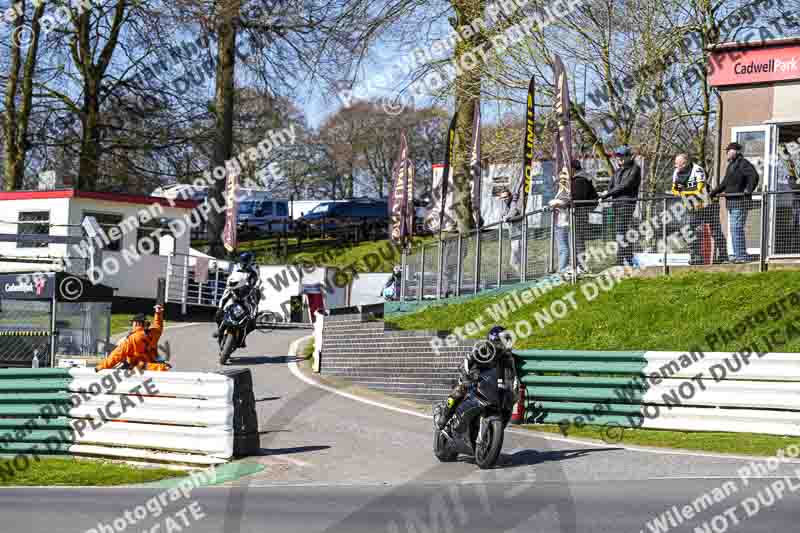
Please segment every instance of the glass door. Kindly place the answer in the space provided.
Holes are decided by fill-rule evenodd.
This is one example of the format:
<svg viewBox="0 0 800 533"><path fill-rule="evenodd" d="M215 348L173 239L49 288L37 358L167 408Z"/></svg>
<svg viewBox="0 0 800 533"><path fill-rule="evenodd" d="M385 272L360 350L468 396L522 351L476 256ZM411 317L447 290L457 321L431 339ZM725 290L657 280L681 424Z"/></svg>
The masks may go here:
<svg viewBox="0 0 800 533"><path fill-rule="evenodd" d="M772 184L775 165L770 163L774 158L775 151L774 144L776 126L771 125L732 128L731 141L739 143L742 147L742 155L753 164L759 176L759 185L752 196L752 208L748 213L745 231L747 255L760 256L761 230L761 209L766 205L762 201L765 196L760 193L767 189L768 184ZM728 228L727 235L729 256L733 256L733 247L730 228L730 220L726 215Z"/></svg>

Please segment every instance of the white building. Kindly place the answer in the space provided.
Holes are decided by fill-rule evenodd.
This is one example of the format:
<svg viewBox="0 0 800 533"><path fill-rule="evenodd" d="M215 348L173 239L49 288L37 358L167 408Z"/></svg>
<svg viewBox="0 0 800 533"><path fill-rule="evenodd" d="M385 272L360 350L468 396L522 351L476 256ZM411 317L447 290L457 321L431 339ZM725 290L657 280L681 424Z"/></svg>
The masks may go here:
<svg viewBox="0 0 800 533"><path fill-rule="evenodd" d="M140 195L79 191L71 189L60 190L0 192L0 263L0 272L20 272L61 270L60 258L70 258L66 270L86 273L89 253L78 244L54 243L52 237L83 237L84 233L80 226L85 216L94 216L110 240L101 253L103 261L113 258L121 266L118 272L108 269L102 283L118 289L116 296L121 297L154 299L156 292L158 278L166 276L168 256L174 253L173 261L179 268L190 256L190 236L188 230L180 235L161 224L170 220L185 218L199 203L189 200L175 200L173 207L167 199ZM139 240L150 235L158 228L163 229L153 237L154 249L150 249ZM24 241L18 238L19 234L42 235L42 241Z"/></svg>

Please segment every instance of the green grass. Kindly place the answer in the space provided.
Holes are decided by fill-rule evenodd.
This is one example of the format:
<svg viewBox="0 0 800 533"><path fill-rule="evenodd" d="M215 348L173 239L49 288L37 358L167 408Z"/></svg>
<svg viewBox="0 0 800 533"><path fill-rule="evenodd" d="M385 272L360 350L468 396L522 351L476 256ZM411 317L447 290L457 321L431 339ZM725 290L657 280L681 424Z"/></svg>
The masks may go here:
<svg viewBox="0 0 800 533"><path fill-rule="evenodd" d="M14 476L8 479L0 475L0 486L106 486L143 483L186 475L183 472L161 468L139 468L132 466L105 461L71 458L41 458L39 462L31 458L30 468L17 470Z"/></svg>
<svg viewBox="0 0 800 533"><path fill-rule="evenodd" d="M636 278L624 280L607 292L601 290L597 297L588 302L579 286L565 285L556 288L514 311L501 323L508 328L520 320L527 320L533 325L533 334L517 341L516 347L522 349L652 350L683 350L693 345L706 346L705 335L722 327L731 328L747 316L800 289L800 273L786 271L749 274L697 273L655 278ZM432 307L403 316L386 318L388 322L402 329L425 329L452 330L478 318L483 318L485 326L472 338L481 338L494 323L486 309L506 296L478 297L465 303ZM551 303L575 290L576 309L568 304L569 311L566 316L540 328L535 318L535 313L551 309ZM758 328L749 329L742 337L715 345L715 351L734 351L759 338L761 334L775 327L775 321L769 320ZM785 352L800 352L800 338L795 338L779 349ZM795 315L800 309L790 307L791 314Z"/></svg>
<svg viewBox="0 0 800 533"><path fill-rule="evenodd" d="M129 330L130 326L130 321L134 315L131 313L113 313L111 317L111 335L123 333Z"/></svg>
<svg viewBox="0 0 800 533"><path fill-rule="evenodd" d="M615 438L609 445L621 444L684 449L709 452L763 456L774 456L778 451L792 444L800 445L800 437L779 436L747 433L697 432L637 429L625 429L621 436L622 440ZM585 426L581 428L569 428L568 437L585 438L603 440L606 430L605 426ZM529 429L551 433L561 433L559 426L544 424L530 424L522 426Z"/></svg>

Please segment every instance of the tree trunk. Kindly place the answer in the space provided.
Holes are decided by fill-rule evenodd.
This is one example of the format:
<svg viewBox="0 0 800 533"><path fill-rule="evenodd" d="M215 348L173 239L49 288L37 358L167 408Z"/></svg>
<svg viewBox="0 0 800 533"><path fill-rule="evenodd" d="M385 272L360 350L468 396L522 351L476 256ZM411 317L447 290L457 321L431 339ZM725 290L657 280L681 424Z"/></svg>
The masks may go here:
<svg viewBox="0 0 800 533"><path fill-rule="evenodd" d="M98 84L96 79L88 79L84 86L85 93L81 116L82 122L82 134L79 171L76 187L81 190L95 190L97 186L99 167L98 161L99 155L99 119L100 109L98 93Z"/></svg>
<svg viewBox="0 0 800 533"><path fill-rule="evenodd" d="M235 48L237 33L235 22L239 14L241 0L226 0L222 5L221 19L218 25L218 41L215 100L214 112L215 118L215 139L213 159L212 163L214 167L220 166L224 168L226 161L232 156L233 142ZM221 241L225 223L225 212L219 212L215 209L211 209L208 222L210 238L210 255L220 258L227 253ZM209 201L215 200L221 207L224 203L224 193L226 180L215 180L213 186L209 187Z"/></svg>
<svg viewBox="0 0 800 533"><path fill-rule="evenodd" d="M453 157L453 171L454 211L459 232L468 232L474 227L470 177L470 149L472 144L473 122L475 106L480 104L482 64L470 69L464 69L455 79L455 98L458 115L456 129L456 140ZM486 0L451 0L456 13L456 28L469 25L475 20L483 18ZM461 59L463 55L485 44L485 36L477 34L460 42L455 47L454 58L457 65L461 65Z"/></svg>
<svg viewBox="0 0 800 533"><path fill-rule="evenodd" d="M4 136L4 148L5 152L4 169L4 190L11 190L19 189L23 187L24 170L28 147L27 139L29 119L32 106L32 94L33 78L37 61L40 32L40 26L39 22L44 12L45 4L41 3L35 8L30 26L32 33L32 39L29 45L23 71L22 85L21 106L18 112L16 108L22 50L17 46L10 46L11 50L10 65L5 97ZM15 21L14 32L20 32L25 22L25 17L19 17ZM22 1L22 10L26 5Z"/></svg>

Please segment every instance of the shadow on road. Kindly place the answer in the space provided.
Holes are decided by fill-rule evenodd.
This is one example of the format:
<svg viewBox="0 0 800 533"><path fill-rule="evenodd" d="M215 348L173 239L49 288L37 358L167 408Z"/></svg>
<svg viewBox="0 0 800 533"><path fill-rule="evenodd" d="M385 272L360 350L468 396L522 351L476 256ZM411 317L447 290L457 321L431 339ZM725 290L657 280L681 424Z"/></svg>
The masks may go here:
<svg viewBox="0 0 800 533"><path fill-rule="evenodd" d="M512 454L502 454L495 467L498 469L531 466L548 462L557 462L580 457L595 452L614 451L622 449L618 447L610 447L608 448L593 448L569 450L551 450L542 452L532 449L518 451ZM469 456L459 456L459 462L471 464L475 464L474 458Z"/></svg>
<svg viewBox="0 0 800 533"><path fill-rule="evenodd" d="M295 357L294 356L283 356L269 356L233 357L229 359L228 366L247 365L274 364L286 364L292 362L297 362L303 359Z"/></svg>
<svg viewBox="0 0 800 533"><path fill-rule="evenodd" d="M255 399L255 403L267 401L272 401L277 400L282 398L280 397L274 396L270 396L268 397L264 397Z"/></svg>
<svg viewBox="0 0 800 533"><path fill-rule="evenodd" d="M329 449L332 447L325 445L316 445L314 446L304 446L288 448L281 448L273 449L261 448L259 451L258 456L280 455L304 453Z"/></svg>

